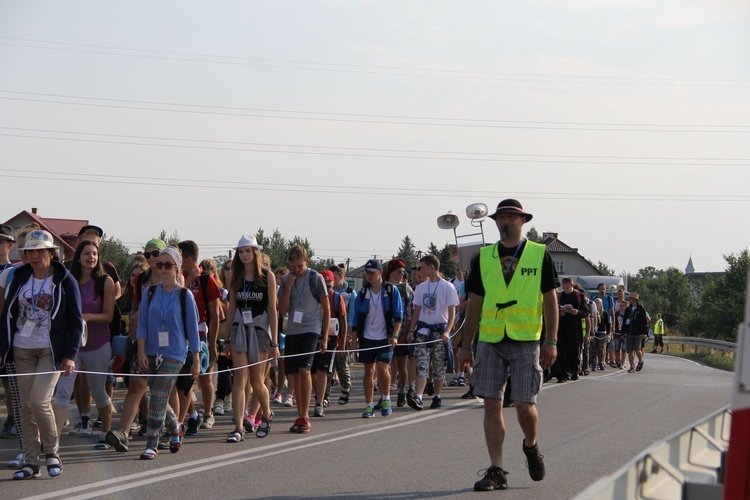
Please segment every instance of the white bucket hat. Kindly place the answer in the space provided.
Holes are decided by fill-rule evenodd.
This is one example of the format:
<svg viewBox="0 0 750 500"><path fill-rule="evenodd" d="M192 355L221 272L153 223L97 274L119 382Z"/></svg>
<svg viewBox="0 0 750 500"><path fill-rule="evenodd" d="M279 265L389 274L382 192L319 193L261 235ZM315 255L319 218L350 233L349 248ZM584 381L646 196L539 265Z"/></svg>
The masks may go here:
<svg viewBox="0 0 750 500"><path fill-rule="evenodd" d="M41 230L35 230L30 232L26 235L25 246L19 249L25 251L29 250L50 249L55 249L59 248L54 243L53 237L47 231Z"/></svg>
<svg viewBox="0 0 750 500"><path fill-rule="evenodd" d="M255 235L248 236L243 234L234 250L244 247L250 246L259 249L257 250L261 250L264 248L258 244L257 239Z"/></svg>

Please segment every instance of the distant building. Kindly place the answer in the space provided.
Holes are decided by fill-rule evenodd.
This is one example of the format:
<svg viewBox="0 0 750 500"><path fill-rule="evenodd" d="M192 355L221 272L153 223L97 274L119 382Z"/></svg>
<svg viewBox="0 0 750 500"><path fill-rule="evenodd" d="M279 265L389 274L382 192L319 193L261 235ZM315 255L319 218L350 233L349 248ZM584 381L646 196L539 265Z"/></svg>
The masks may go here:
<svg viewBox="0 0 750 500"><path fill-rule="evenodd" d="M37 212L37 208L32 208L30 212L25 210L20 212L3 223L11 226L17 230L32 222L36 222L44 230L51 234L56 245L60 246L60 252L59 257L64 261L72 259L75 252L75 247L79 231L85 226L89 224L88 220L45 218L40 216ZM11 252L10 257L11 261L16 262L20 260L17 250L19 248L15 245Z"/></svg>
<svg viewBox="0 0 750 500"><path fill-rule="evenodd" d="M547 246L547 250L552 258L558 275L565 276L577 275L582 276L602 276L599 270L578 253L578 249L571 247L558 239L558 233L550 232L544 232L542 238L542 243Z"/></svg>
<svg viewBox="0 0 750 500"><path fill-rule="evenodd" d="M725 273L725 271L715 272L695 272L694 263L693 265L692 257L691 255L685 269L685 274L688 278L688 282L693 281L701 282L702 283L706 282L709 276L715 279L722 277Z"/></svg>

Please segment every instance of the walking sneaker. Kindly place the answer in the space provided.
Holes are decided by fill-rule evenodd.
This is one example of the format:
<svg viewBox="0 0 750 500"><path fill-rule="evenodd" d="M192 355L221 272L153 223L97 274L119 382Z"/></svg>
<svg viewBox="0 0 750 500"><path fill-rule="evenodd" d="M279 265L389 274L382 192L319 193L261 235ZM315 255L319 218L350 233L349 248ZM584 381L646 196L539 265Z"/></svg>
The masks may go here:
<svg viewBox="0 0 750 500"><path fill-rule="evenodd" d="M425 389L425 393L429 396L433 396L434 394L434 385L432 381L429 381L426 385Z"/></svg>
<svg viewBox="0 0 750 500"><path fill-rule="evenodd" d="M111 430L106 434L105 438L108 444L115 448L116 452L128 452L128 440L126 435L124 431L117 429L119 430Z"/></svg>
<svg viewBox="0 0 750 500"><path fill-rule="evenodd" d="M69 432L69 436L78 436L80 433L81 428L82 424L82 421L79 421Z"/></svg>
<svg viewBox="0 0 750 500"><path fill-rule="evenodd" d="M436 395L435 395L430 406L430 409L434 409L441 408L442 406L442 400L440 396Z"/></svg>
<svg viewBox="0 0 750 500"><path fill-rule="evenodd" d="M405 393L399 393L397 397L397 407L404 407L406 404L406 397Z"/></svg>
<svg viewBox="0 0 750 500"><path fill-rule="evenodd" d="M499 467L491 466L488 468L477 472L478 477L484 474L484 478L474 483L474 491L491 491L501 489L507 489L508 486L507 481L507 476L508 472Z"/></svg>
<svg viewBox="0 0 750 500"><path fill-rule="evenodd" d="M276 393L271 401L273 403L278 404L282 404L282 398L281 393Z"/></svg>
<svg viewBox="0 0 750 500"><path fill-rule="evenodd" d="M349 399L349 392L347 391L343 391L342 389L342 392L338 402L339 405L345 405L348 403Z"/></svg>
<svg viewBox="0 0 750 500"><path fill-rule="evenodd" d="M540 481L544 479L546 470L543 459L543 455L539 452L538 443L531 447L527 447L522 441L522 445L523 451L526 456L527 460L526 464L529 470L529 474L532 480L536 481Z"/></svg>
<svg viewBox="0 0 750 500"><path fill-rule="evenodd" d="M288 395L284 398L283 403L283 405L286 407L294 407L295 405L295 403L293 397L289 395Z"/></svg>
<svg viewBox="0 0 750 500"><path fill-rule="evenodd" d="M217 400L214 405L213 412L214 415L224 415L225 410L224 409L224 402L221 400Z"/></svg>
<svg viewBox="0 0 750 500"><path fill-rule="evenodd" d="M81 420L81 424L80 428L79 433L78 435L82 437L87 437L92 435L93 431L90 420L87 418Z"/></svg>
<svg viewBox="0 0 750 500"><path fill-rule="evenodd" d="M297 431L299 433L309 433L311 429L311 424L308 417L304 415L301 419L300 424Z"/></svg>
<svg viewBox="0 0 750 500"><path fill-rule="evenodd" d="M374 408L372 405L368 405L362 414L362 418L372 418L374 413Z"/></svg>
<svg viewBox="0 0 750 500"><path fill-rule="evenodd" d="M166 450L170 449L171 445L171 434L169 433L163 433L159 438L158 440L157 447L158 450Z"/></svg>
<svg viewBox="0 0 750 500"><path fill-rule="evenodd" d="M215 422L215 418L213 414L214 413L208 413L204 418L204 420L200 427L202 429L211 429L213 426Z"/></svg>
<svg viewBox="0 0 750 500"><path fill-rule="evenodd" d="M184 434L188 436L193 436L198 434L198 429L202 422L200 422L200 415L195 418L192 417L188 418L187 429Z"/></svg>
<svg viewBox="0 0 750 500"><path fill-rule="evenodd" d="M93 427L96 428L100 428L104 425L103 424L101 417L98 417L96 421L94 422Z"/></svg>
<svg viewBox="0 0 750 500"><path fill-rule="evenodd" d="M475 397L473 393L473 388L470 386L469 390L464 394L461 397L461 399L475 399Z"/></svg>
<svg viewBox="0 0 750 500"><path fill-rule="evenodd" d="M422 401L422 400L410 394L408 395L407 396L407 402L408 406L417 411L419 411L423 410Z"/></svg>
<svg viewBox="0 0 750 500"><path fill-rule="evenodd" d="M300 426L304 423L304 421L303 417L298 417L290 428L290 432L294 433L298 433L299 431Z"/></svg>
<svg viewBox="0 0 750 500"><path fill-rule="evenodd" d="M0 438L11 438L15 437L15 433L13 432L14 424L13 416L9 416L6 420L3 426L2 433L0 433Z"/></svg>
<svg viewBox="0 0 750 500"><path fill-rule="evenodd" d="M246 415L243 419L243 427L247 433L253 433L255 432L257 428L255 424L255 419L253 418L251 419L249 415Z"/></svg>
<svg viewBox="0 0 750 500"><path fill-rule="evenodd" d="M375 404L374 409L375 410L381 410L383 401L383 399L384 398L380 397L378 402Z"/></svg>
<svg viewBox="0 0 750 500"><path fill-rule="evenodd" d="M391 415L392 411L391 401L389 400L383 400L381 404L381 416L387 416Z"/></svg>
<svg viewBox="0 0 750 500"><path fill-rule="evenodd" d="M317 417L324 417L325 415L324 408L322 404L316 404L314 408L314 416Z"/></svg>

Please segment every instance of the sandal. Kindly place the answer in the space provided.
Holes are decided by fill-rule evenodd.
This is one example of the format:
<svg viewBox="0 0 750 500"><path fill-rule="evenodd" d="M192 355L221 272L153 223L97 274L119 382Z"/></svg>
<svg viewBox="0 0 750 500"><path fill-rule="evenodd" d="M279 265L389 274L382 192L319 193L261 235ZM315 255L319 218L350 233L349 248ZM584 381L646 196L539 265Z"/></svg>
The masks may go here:
<svg viewBox="0 0 750 500"><path fill-rule="evenodd" d="M231 443L235 443L240 442L244 440L243 432L239 429L235 429L232 433L227 436L226 442Z"/></svg>
<svg viewBox="0 0 750 500"><path fill-rule="evenodd" d="M263 417L261 418L261 422L256 431L256 437L261 438L267 437L270 432L271 424L273 418L273 414L267 418Z"/></svg>
<svg viewBox="0 0 750 500"><path fill-rule="evenodd" d="M179 429L172 434L169 444L169 449L171 453L175 453L180 452L183 433L182 426L178 425Z"/></svg>
<svg viewBox="0 0 750 500"><path fill-rule="evenodd" d="M25 459L25 452L24 450L20 450L14 459L8 461L7 466L10 467L16 468L20 468L24 465Z"/></svg>
<svg viewBox="0 0 750 500"><path fill-rule="evenodd" d="M46 466L50 477L55 477L60 476L63 470L61 461L59 457L56 453L46 453Z"/></svg>
<svg viewBox="0 0 750 500"><path fill-rule="evenodd" d="M584 376L588 376L590 372L588 371L590 370L584 370L583 373Z"/></svg>
<svg viewBox="0 0 750 500"><path fill-rule="evenodd" d="M145 451L140 455L140 459L143 460L151 460L155 459L158 454L158 450L154 448L148 447L147 447Z"/></svg>
<svg viewBox="0 0 750 500"><path fill-rule="evenodd" d="M459 377L458 380L458 386L460 387L464 387L466 386L465 379L464 377Z"/></svg>
<svg viewBox="0 0 750 500"><path fill-rule="evenodd" d="M25 463L21 469L13 474L13 479L18 480L34 478L38 478L41 476L40 471L39 465L34 465Z"/></svg>

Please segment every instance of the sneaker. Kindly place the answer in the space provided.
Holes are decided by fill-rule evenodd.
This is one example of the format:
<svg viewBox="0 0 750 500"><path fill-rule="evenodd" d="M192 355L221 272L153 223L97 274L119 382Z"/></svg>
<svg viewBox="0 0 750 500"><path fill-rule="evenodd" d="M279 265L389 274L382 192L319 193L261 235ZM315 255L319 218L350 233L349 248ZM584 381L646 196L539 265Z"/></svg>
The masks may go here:
<svg viewBox="0 0 750 500"><path fill-rule="evenodd" d="M314 416L317 417L324 417L325 415L324 408L322 404L316 404L314 408Z"/></svg>
<svg viewBox="0 0 750 500"><path fill-rule="evenodd" d="M417 411L419 411L423 410L422 401L418 398L410 394L408 395L407 396L407 402L408 406Z"/></svg>
<svg viewBox="0 0 750 500"><path fill-rule="evenodd" d="M137 432L137 435L140 436L145 436L147 433L148 426L146 421L143 421L140 425L140 427Z"/></svg>
<svg viewBox="0 0 750 500"><path fill-rule="evenodd" d="M193 436L198 434L198 429L202 422L200 422L200 415L196 418L188 418L187 429L185 435L189 436Z"/></svg>
<svg viewBox="0 0 750 500"><path fill-rule="evenodd" d="M406 397L405 393L399 393L397 397L397 407L404 407L406 404Z"/></svg>
<svg viewBox="0 0 750 500"><path fill-rule="evenodd" d="M203 422L200 426L201 429L211 429L213 426L215 422L215 418L212 413L208 413L204 418Z"/></svg>
<svg viewBox="0 0 750 500"><path fill-rule="evenodd" d="M362 414L362 418L372 418L374 413L374 408L372 405L368 405Z"/></svg>
<svg viewBox="0 0 750 500"><path fill-rule="evenodd" d="M440 396L436 395L435 397L434 395L432 402L430 406L430 409L434 409L441 408L442 406L442 400Z"/></svg>
<svg viewBox="0 0 750 500"><path fill-rule="evenodd" d="M271 401L273 403L278 404L282 404L282 397L280 393L276 393Z"/></svg>
<svg viewBox="0 0 750 500"><path fill-rule="evenodd" d="M627 370L627 373L635 373L635 370L633 368L629 368L631 369Z"/></svg>
<svg viewBox="0 0 750 500"><path fill-rule="evenodd" d="M300 426L304 423L303 418L304 417L298 417L290 428L290 432L294 433L298 433L299 431Z"/></svg>
<svg viewBox="0 0 750 500"><path fill-rule="evenodd" d="M325 408L329 406L330 406L330 402L327 398L323 400L323 407Z"/></svg>
<svg viewBox="0 0 750 500"><path fill-rule="evenodd" d="M507 489L508 486L507 481L507 476L508 472L499 467L491 466L488 469L481 470L477 473L478 477L484 474L484 478L474 483L474 491L491 491L499 489Z"/></svg>
<svg viewBox="0 0 750 500"><path fill-rule="evenodd" d="M82 421L79 421L69 432L69 436L78 436L80 433L81 428L82 424Z"/></svg>
<svg viewBox="0 0 750 500"><path fill-rule="evenodd" d="M432 381L431 381L427 383L425 389L425 393L429 396L433 396L434 394L434 385Z"/></svg>
<svg viewBox="0 0 750 500"><path fill-rule="evenodd" d="M375 410L381 410L383 401L383 399L384 398L380 397L378 402L375 404L374 409Z"/></svg>
<svg viewBox="0 0 750 500"><path fill-rule="evenodd" d="M526 456L527 462L526 464L529 470L529 474L532 480L536 481L540 481L544 479L546 470L542 455L539 451L538 443L531 447L526 447L522 439L522 445L523 451Z"/></svg>
<svg viewBox="0 0 750 500"><path fill-rule="evenodd" d="M309 433L311 429L311 424L308 417L306 416L302 416L304 417L300 417L300 424L298 427L297 432L300 433Z"/></svg>
<svg viewBox="0 0 750 500"><path fill-rule="evenodd" d="M83 419L81 422L80 430L78 435L82 437L87 437L92 435L93 431L90 420L88 419Z"/></svg>
<svg viewBox="0 0 750 500"><path fill-rule="evenodd" d="M475 397L473 393L473 389L471 387L466 393L461 396L461 399L475 399Z"/></svg>
<svg viewBox="0 0 750 500"><path fill-rule="evenodd" d="M340 405L345 405L348 403L349 399L349 392L342 391L341 395L338 401L339 406Z"/></svg>
<svg viewBox="0 0 750 500"><path fill-rule="evenodd" d="M257 428L255 424L255 418L251 419L248 415L243 418L243 427L247 433L253 433L255 432Z"/></svg>
<svg viewBox="0 0 750 500"><path fill-rule="evenodd" d="M391 401L389 400L383 400L381 404L381 416L387 416L391 415L392 411Z"/></svg>
<svg viewBox="0 0 750 500"><path fill-rule="evenodd" d="M171 434L165 433L163 433L159 438L157 445L157 449L160 450L167 450L171 448Z"/></svg>
<svg viewBox="0 0 750 500"><path fill-rule="evenodd" d="M114 447L117 452L128 452L128 439L124 431L120 430L110 430L105 437L107 443Z"/></svg>
<svg viewBox="0 0 750 500"><path fill-rule="evenodd" d="M283 405L286 407L294 407L295 405L295 403L293 397L289 395L288 395L284 398L283 403Z"/></svg>
<svg viewBox="0 0 750 500"><path fill-rule="evenodd" d="M96 428L100 428L104 425L103 424L101 417L98 417L96 421L94 422L93 427Z"/></svg>
<svg viewBox="0 0 750 500"><path fill-rule="evenodd" d="M223 401L219 400L217 400L214 405L213 412L214 415L224 415L224 405Z"/></svg>
<svg viewBox="0 0 750 500"><path fill-rule="evenodd" d="M11 438L15 437L14 431L15 427L14 422L12 417L8 417L5 422L3 426L2 432L0 434L0 438Z"/></svg>
<svg viewBox="0 0 750 500"><path fill-rule="evenodd" d="M106 450L110 449L110 445L107 443L105 435L101 434L100 435L97 444L95 445L95 449L98 450Z"/></svg>

